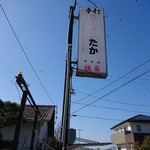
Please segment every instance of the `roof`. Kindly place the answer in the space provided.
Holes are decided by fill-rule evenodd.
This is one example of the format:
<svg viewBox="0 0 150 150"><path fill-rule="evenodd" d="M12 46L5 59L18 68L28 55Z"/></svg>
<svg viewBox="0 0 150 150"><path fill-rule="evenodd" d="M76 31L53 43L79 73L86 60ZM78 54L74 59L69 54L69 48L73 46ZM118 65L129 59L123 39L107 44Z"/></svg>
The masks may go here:
<svg viewBox="0 0 150 150"><path fill-rule="evenodd" d="M51 105L37 105L38 108L41 114L39 115L38 116L38 121L48 121L52 119L53 114L55 110L55 106ZM33 121L35 117L35 111L31 105L27 105L25 106L24 115L25 119L28 120Z"/></svg>
<svg viewBox="0 0 150 150"><path fill-rule="evenodd" d="M123 121L120 123L112 127L111 130L125 123L130 122L135 122L142 123L140 122L145 123L150 123L150 116L140 114L138 115L137 115L124 121Z"/></svg>

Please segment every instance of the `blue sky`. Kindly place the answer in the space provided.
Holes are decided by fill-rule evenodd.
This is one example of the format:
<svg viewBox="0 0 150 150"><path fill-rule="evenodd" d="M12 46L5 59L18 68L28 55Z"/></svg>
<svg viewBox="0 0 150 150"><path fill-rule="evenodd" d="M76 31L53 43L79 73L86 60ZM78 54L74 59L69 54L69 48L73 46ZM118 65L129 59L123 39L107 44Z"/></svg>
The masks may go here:
<svg viewBox="0 0 150 150"><path fill-rule="evenodd" d="M99 8L104 8L105 12L106 43L107 49L108 77L105 79L83 78L73 75L73 86L75 93L72 97L72 101L77 103L72 103L71 109L71 113L75 112L76 117L71 117L71 127L77 129L77 137L78 135L78 129L82 129L81 133L81 137L102 142L106 142L110 141L110 135L113 133L110 128L121 121L129 118L138 114L150 115L149 107L150 108L149 98L150 96L150 73L141 74L150 69L150 61L146 61L150 59L150 12L149 8L150 4L150 0L92 0ZM2 9L0 9L0 92L1 90L0 99L20 103L21 91L18 92L15 82L15 77L19 71L22 71L25 79L28 84L33 97L38 105L49 105L53 104L57 105L58 111L56 123L61 121L64 80L66 48L68 23L69 6L74 4L74 0L60 0L28 1L30 0L23 1L15 0L11 1L7 0L1 0L0 2L21 44L38 75L49 95L46 94L38 80L15 37L3 13ZM76 61L77 55L76 51L77 47L77 33L78 21L74 21L73 50L72 60ZM79 6L92 7L94 5L86 0L78 0L75 12L75 15L78 15ZM82 109L83 104L88 104L95 101L96 102L89 106ZM111 84L111 83L120 78L122 79L115 83ZM137 70L132 70L138 66L140 66ZM103 88L110 84L111 85L106 88ZM126 74L128 74L122 78L121 77ZM135 78L140 75L142 77ZM86 99L83 98L88 95ZM146 63L142 65L145 61Z"/></svg>

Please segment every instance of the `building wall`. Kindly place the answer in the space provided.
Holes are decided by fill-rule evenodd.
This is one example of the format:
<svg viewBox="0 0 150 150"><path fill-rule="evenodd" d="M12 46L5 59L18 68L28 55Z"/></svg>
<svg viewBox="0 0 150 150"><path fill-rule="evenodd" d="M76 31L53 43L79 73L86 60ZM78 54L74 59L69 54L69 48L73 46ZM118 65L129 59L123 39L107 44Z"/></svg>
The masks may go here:
<svg viewBox="0 0 150 150"><path fill-rule="evenodd" d="M30 149L30 145L31 141L32 133L33 122L24 122L22 125L19 137L18 150L23 149L25 150L28 149L26 150ZM8 126L0 129L0 133L1 132L3 136L2 138L3 140L12 141L14 140L14 135L16 127L16 125L10 125L12 126ZM34 142L34 149L36 149L36 145L38 141L39 138L43 138L39 136L39 132L40 124L37 122L36 132ZM42 133L41 136L43 135Z"/></svg>
<svg viewBox="0 0 150 150"><path fill-rule="evenodd" d="M8 126L0 129L0 131L2 134L2 139L5 140L12 141L14 137L14 131L15 125L10 125L12 126Z"/></svg>
<svg viewBox="0 0 150 150"><path fill-rule="evenodd" d="M44 139L43 140L46 138L47 138L47 122L43 122L43 124L41 121L40 125L39 138L40 140ZM48 139L46 139L46 140L47 140Z"/></svg>
<svg viewBox="0 0 150 150"><path fill-rule="evenodd" d="M52 117L50 118L52 118L48 123L48 128L47 133L48 131L49 142L52 142L54 139L54 126L55 122L54 124L55 118L55 112L54 110Z"/></svg>
<svg viewBox="0 0 150 150"><path fill-rule="evenodd" d="M132 150L133 148L133 146L134 142L138 140L138 141L142 142L145 136L146 135L150 135L150 123L138 123L134 122L132 123L124 124L119 127L118 126L115 130L116 133L115 134L111 136L111 141L119 147L120 147L121 150L125 149L128 150Z"/></svg>
<svg viewBox="0 0 150 150"><path fill-rule="evenodd" d="M31 140L32 136L32 132L33 122L26 122L22 124L21 130L20 134L19 143L18 149L29 149L30 147ZM34 149L36 149L36 145L38 141L39 131L40 125L39 127L39 122L37 122L35 135L34 142Z"/></svg>
<svg viewBox="0 0 150 150"><path fill-rule="evenodd" d="M118 145L117 146L118 150L127 150L126 147L126 145L124 144L120 144Z"/></svg>
<svg viewBox="0 0 150 150"><path fill-rule="evenodd" d="M134 133L150 133L150 123L132 123L131 127L132 125L132 132ZM138 131L137 129L137 125L140 125L141 127L141 132Z"/></svg>
<svg viewBox="0 0 150 150"><path fill-rule="evenodd" d="M134 135L131 131L130 133L126 133L125 135L126 145L126 149L129 150L133 150L134 139Z"/></svg>
<svg viewBox="0 0 150 150"><path fill-rule="evenodd" d="M125 143L125 133L126 132L122 131L120 132L119 132L115 134L114 133L111 137L111 140L113 144L121 144Z"/></svg>
<svg viewBox="0 0 150 150"><path fill-rule="evenodd" d="M125 134L125 139L126 143L134 143L134 135L131 131L131 133Z"/></svg>

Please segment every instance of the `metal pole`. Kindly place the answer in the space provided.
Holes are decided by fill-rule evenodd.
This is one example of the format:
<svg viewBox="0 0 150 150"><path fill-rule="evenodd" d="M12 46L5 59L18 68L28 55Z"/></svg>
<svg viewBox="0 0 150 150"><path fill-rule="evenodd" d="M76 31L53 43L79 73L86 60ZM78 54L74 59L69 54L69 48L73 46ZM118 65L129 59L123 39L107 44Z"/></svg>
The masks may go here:
<svg viewBox="0 0 150 150"><path fill-rule="evenodd" d="M64 98L64 102L63 107L64 105L63 111L64 109L63 113L62 132L62 150L67 150L68 140L68 134L69 124L70 108L69 109L70 105L70 87L71 87L70 85L71 81L70 83L71 69L71 51L72 49L70 45L69 44L67 57L66 68L66 75L65 90L64 94L65 94Z"/></svg>
<svg viewBox="0 0 150 150"><path fill-rule="evenodd" d="M16 76L16 81L21 89L23 93L25 91L26 91L31 100L31 103L32 101L34 108L35 106L36 112L37 110L40 115L40 112L31 94L28 88L27 84L22 75L23 74L18 74L18 76Z"/></svg>
<svg viewBox="0 0 150 150"><path fill-rule="evenodd" d="M81 150L80 141L81 136L80 131L82 131L82 129L78 129L79 133L79 146Z"/></svg>
<svg viewBox="0 0 150 150"><path fill-rule="evenodd" d="M66 109L66 122L65 126L66 130L65 128L65 134L64 132L65 136L65 139L64 144L65 142L64 146L65 144L65 150L67 150L68 142L68 133L70 122L70 103L71 99L69 98L71 98L70 94L71 94L70 92L71 88L70 90L71 86L71 56L72 46L70 45L68 45L68 55L67 70L68 70L67 75L67 80L66 91L65 96L66 94L66 106L67 104Z"/></svg>
<svg viewBox="0 0 150 150"><path fill-rule="evenodd" d="M18 76L16 76L16 81L21 89L23 93L23 94L21 102L21 106L19 112L18 121L16 127L15 133L14 135L13 150L17 150L19 137L21 127L23 118L24 111L26 102L27 96L28 95L32 102L34 107L33 109L35 110L35 118L33 128L31 141L30 145L30 149L32 150L33 148L34 143L34 139L35 135L34 130L36 127L36 125L38 114L40 114L40 112L32 96L24 79L22 75L22 72L19 72Z"/></svg>
<svg viewBox="0 0 150 150"><path fill-rule="evenodd" d="M73 28L74 12L76 4L76 0L74 2L74 6L71 6L70 9L69 21L68 36L67 47L66 64L65 78L64 93L63 107L62 120L62 129L61 136L62 146L62 150L67 150L68 142L68 131L70 123L70 104L71 98L70 94L71 88L71 82L72 72L71 63L72 47L72 42Z"/></svg>
<svg viewBox="0 0 150 150"><path fill-rule="evenodd" d="M65 96L66 82L66 75L67 67L65 67L65 74L64 87L64 92L63 103L62 114L62 118L61 131L60 135L61 147L62 149L62 145L64 136L63 132L64 134L64 123L65 119L64 121L65 114L64 116L65 110ZM67 63L66 64L67 66Z"/></svg>
<svg viewBox="0 0 150 150"><path fill-rule="evenodd" d="M27 96L27 92L25 91L24 90L21 102L21 106L20 107L18 119L15 131L13 145L12 150L17 150L18 149L18 145L20 132L21 127L22 123L24 110L26 102Z"/></svg>
<svg viewBox="0 0 150 150"><path fill-rule="evenodd" d="M30 146L30 150L33 150L34 143L35 133L36 129L36 125L38 117L38 113L39 112L35 111L35 115L33 127L32 132L32 134Z"/></svg>

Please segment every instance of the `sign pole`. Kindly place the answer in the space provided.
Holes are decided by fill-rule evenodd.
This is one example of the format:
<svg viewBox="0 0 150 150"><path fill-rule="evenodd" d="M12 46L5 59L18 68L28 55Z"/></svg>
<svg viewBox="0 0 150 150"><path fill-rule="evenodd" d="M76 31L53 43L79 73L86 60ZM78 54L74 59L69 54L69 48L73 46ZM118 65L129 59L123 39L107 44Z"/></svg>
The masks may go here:
<svg viewBox="0 0 150 150"><path fill-rule="evenodd" d="M71 6L70 9L69 20L68 37L67 46L66 63L65 79L64 92L63 108L62 117L62 125L61 138L62 146L62 150L67 150L68 144L68 131L70 124L70 108L71 94L70 96L71 92L71 87L72 71L71 63L72 49L72 44L73 28L74 12L76 4L76 0L74 2L74 6Z"/></svg>

